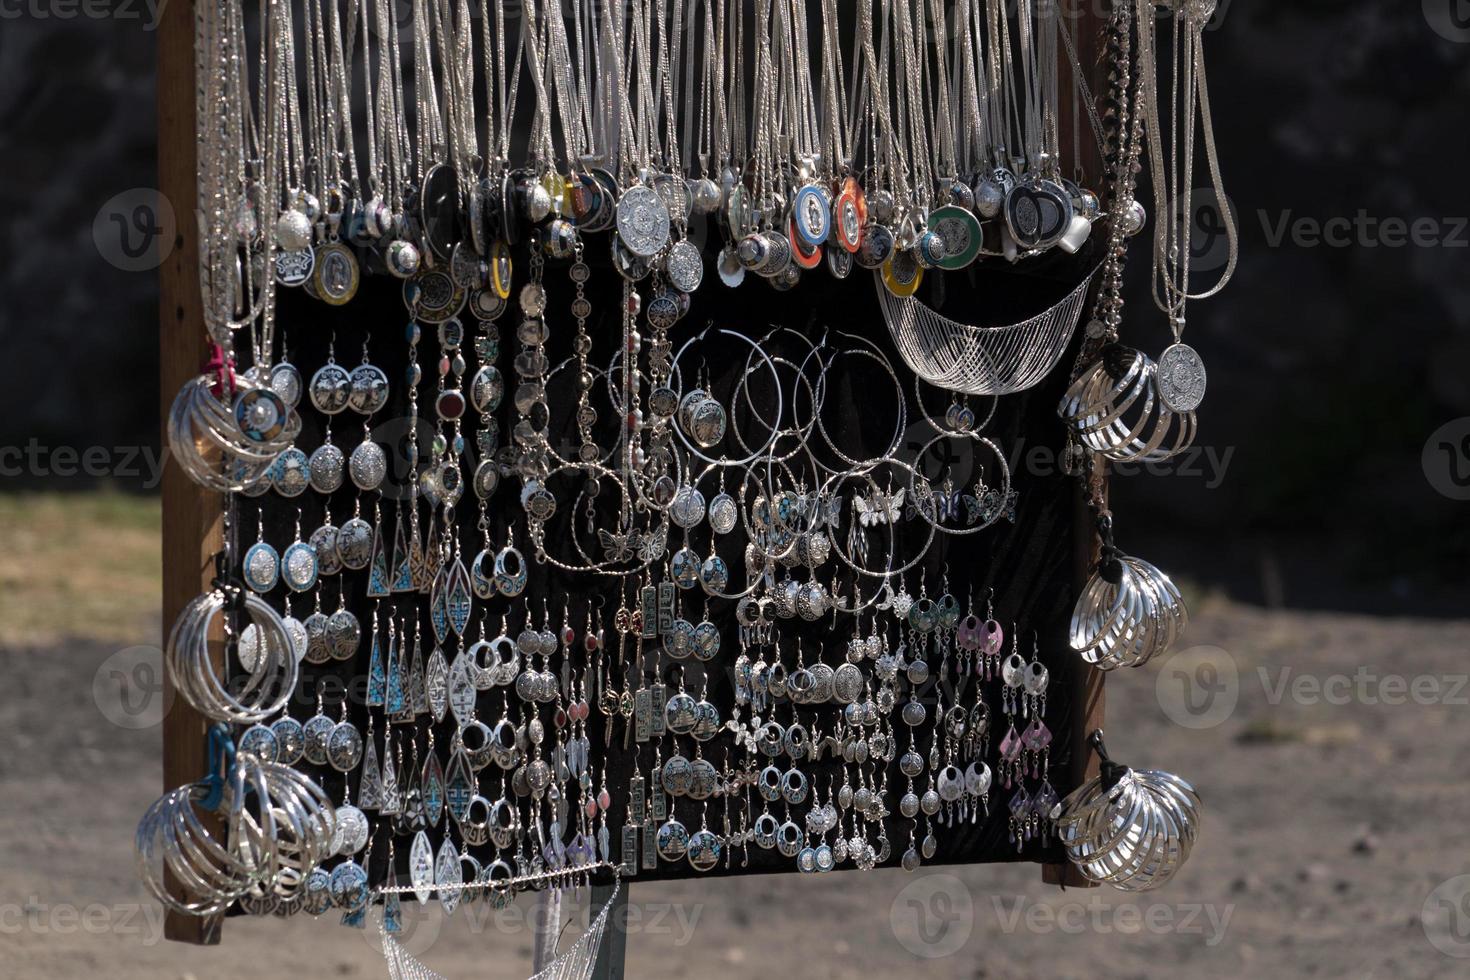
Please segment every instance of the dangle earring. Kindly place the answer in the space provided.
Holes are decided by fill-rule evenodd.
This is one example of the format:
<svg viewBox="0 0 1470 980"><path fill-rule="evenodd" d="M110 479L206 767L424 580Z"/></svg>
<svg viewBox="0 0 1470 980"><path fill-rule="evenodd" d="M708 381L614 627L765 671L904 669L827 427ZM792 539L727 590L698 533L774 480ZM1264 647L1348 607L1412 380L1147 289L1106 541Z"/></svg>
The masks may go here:
<svg viewBox="0 0 1470 980"><path fill-rule="evenodd" d="M323 714L323 693L318 687L316 713L303 726L303 754L309 763L316 766L326 766L328 759L327 749L329 740L336 725Z"/></svg>
<svg viewBox="0 0 1470 980"><path fill-rule="evenodd" d="M395 891L389 891L384 895L383 916L382 928L387 934L396 934L402 931L402 911L400 895ZM392 834L388 838L389 855L388 866L392 881L396 882L396 857Z"/></svg>
<svg viewBox="0 0 1470 980"><path fill-rule="evenodd" d="M1004 631L994 615L993 604L994 588L988 588L986 620L981 629L980 640L985 662L985 680L990 681L995 676L995 672L999 665L1000 655L1004 641Z"/></svg>
<svg viewBox="0 0 1470 980"><path fill-rule="evenodd" d="M263 519L263 507L257 507L257 521L258 533L257 540L246 552L243 563L242 574L245 583L251 590L263 595L271 591L280 579L281 564L279 555L275 548L264 540Z"/></svg>
<svg viewBox="0 0 1470 980"><path fill-rule="evenodd" d="M391 735L391 723L385 727L381 775L382 790L378 809L381 817L394 817L401 812L401 799L393 750L394 744ZM390 839L394 836L390 833Z"/></svg>
<svg viewBox="0 0 1470 980"><path fill-rule="evenodd" d="M1000 765L1006 788L1010 788L1012 782L1019 778L1020 758L1023 746L1015 726L1015 717L1018 710L1027 666L1026 662L1015 649L1015 639L1013 634L1013 651L1006 659L1001 669L1003 684L1003 709L1007 717L1007 731L1000 745Z"/></svg>
<svg viewBox="0 0 1470 980"><path fill-rule="evenodd" d="M382 647L379 616L381 603L375 600L373 608L372 619L373 626L366 699L367 707L383 707L386 699L387 675Z"/></svg>
<svg viewBox="0 0 1470 980"><path fill-rule="evenodd" d="M283 765L294 766L302 759L304 752L304 733L303 726L283 710L282 716L273 723L270 728L275 738L277 748L276 761Z"/></svg>
<svg viewBox="0 0 1470 980"><path fill-rule="evenodd" d="M345 591L339 582L339 605L337 610L329 616L326 625L326 642L331 658L340 661L350 661L355 658L361 639L361 626L356 616L347 608L345 600Z"/></svg>
<svg viewBox="0 0 1470 980"><path fill-rule="evenodd" d="M340 772L347 773L355 769L361 760L364 750L363 737L354 724L347 720L347 700L344 696L341 706L341 719L332 729L327 738L326 751L327 760L333 768Z"/></svg>
<svg viewBox="0 0 1470 980"><path fill-rule="evenodd" d="M280 565L281 578L290 590L298 593L307 591L316 585L318 577L318 566L315 549L309 544L302 540L301 531L302 510L298 507L293 542L286 549L281 558Z"/></svg>
<svg viewBox="0 0 1470 980"><path fill-rule="evenodd" d="M313 531L308 540L316 555L319 576L333 576L339 573L344 566L338 547L339 529L332 523L330 498L324 501L322 525Z"/></svg>
<svg viewBox="0 0 1470 980"><path fill-rule="evenodd" d="M391 719L403 714L406 702L406 674L398 640L401 635L404 639L402 645L406 646L406 634L400 622L397 628L390 614L388 625L388 637L385 672L386 676L384 706L385 715Z"/></svg>
<svg viewBox="0 0 1470 980"><path fill-rule="evenodd" d="M322 445L313 451L308 460L309 481L311 489L327 497L341 487L344 481L346 458L341 449L333 444L331 430L331 417L327 416Z"/></svg>
<svg viewBox="0 0 1470 980"><path fill-rule="evenodd" d="M383 804L383 791L382 778L373 726L373 715L369 710L366 738L366 747L359 782L359 806L364 810L379 810Z"/></svg>

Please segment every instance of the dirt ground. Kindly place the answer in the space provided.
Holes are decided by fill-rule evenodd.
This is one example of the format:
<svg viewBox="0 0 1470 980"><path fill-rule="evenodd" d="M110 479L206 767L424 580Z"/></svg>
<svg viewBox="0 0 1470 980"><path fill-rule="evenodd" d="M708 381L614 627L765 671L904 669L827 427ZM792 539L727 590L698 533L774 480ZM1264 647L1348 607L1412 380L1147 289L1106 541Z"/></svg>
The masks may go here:
<svg viewBox="0 0 1470 980"><path fill-rule="evenodd" d="M1193 781L1206 802L1205 832L1188 865L1166 889L1140 896L1045 886L1030 866L841 873L633 886L627 949L629 977L747 976L799 970L804 978L864 976L1005 977L1465 976L1470 965L1470 836L1463 771L1470 622L1377 619L1336 614L1265 611L1216 599L1201 602L1181 650L1165 664L1108 678L1109 747L1120 761L1177 772ZM130 840L138 817L159 792L157 701L148 694L158 663L156 624L115 640L79 639L0 649L0 727L7 735L0 771L0 976L18 978L222 978L300 975L386 977L373 936L324 920L229 920L219 948L192 948L162 941L161 913L136 881ZM409 912L409 948L450 980L528 975L534 897L494 916L479 904L444 920L436 906Z"/></svg>

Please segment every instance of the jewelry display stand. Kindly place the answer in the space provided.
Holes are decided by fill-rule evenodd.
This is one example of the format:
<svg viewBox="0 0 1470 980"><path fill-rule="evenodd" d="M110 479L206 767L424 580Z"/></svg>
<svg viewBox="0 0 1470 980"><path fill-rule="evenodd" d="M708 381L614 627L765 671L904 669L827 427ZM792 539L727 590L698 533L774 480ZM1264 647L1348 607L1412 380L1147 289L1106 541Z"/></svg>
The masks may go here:
<svg viewBox="0 0 1470 980"><path fill-rule="evenodd" d="M1030 654L1033 634L1051 677L1045 720L1052 730L1050 779L1061 797L1098 773L1098 761L1086 738L1103 723L1103 674L1082 662L1067 646L1067 616L1098 559L1096 524L1087 502L1102 495L1100 467L1089 496L1059 469L1060 448L1046 467L1026 463L1032 447L1060 447L1064 438L1055 410L1084 337L1079 330L1054 370L1032 390L1002 398L984 433L1011 456L1010 485L1018 494L1014 519L937 544L922 566L933 594L942 576L950 593L981 608L992 589L997 613L1020 650ZM160 277L160 402L164 419L179 388L197 375L208 354L200 304L195 223L196 160L193 3L166 4L157 33L159 184L181 221ZM917 396L913 375L895 354L865 272L846 282L813 278L782 296L756 283L731 291L715 282L694 293L692 309L671 333L675 351L692 338L709 349L688 361L728 392L746 362L761 363L747 342L729 343L719 329L737 323L751 338L767 334L766 355L782 351L783 330L813 344L841 333L888 351L895 384L911 402ZM974 322L974 298L983 298L987 318L1017 320L1057 303L1097 266L1100 248L1070 256L1059 254L1020 268L975 267L947 276L943 296L924 289L918 297L961 321ZM163 474L163 621L166 626L215 579L214 557L221 547L220 499L171 465ZM281 297L280 320L297 363L325 363L330 342L341 359L354 358L368 336L401 336L404 319L397 281L381 276L365 279L355 302L339 309L313 304L298 294ZM986 818L948 829L935 859L924 865L1016 861L1041 863L1044 881L1058 885L1087 886L1055 840L1018 849L1006 839L1006 798L997 781ZM880 448L890 437L894 415L864 382L833 376L830 438ZM165 690L163 786L174 788L196 779L206 758L208 722L185 699ZM620 920L636 881L698 877L680 861L623 875L593 976L621 977L626 935ZM623 786L654 761L651 745L626 745L622 721L606 746L600 728L593 728L593 763L608 785ZM320 500L285 501L271 495L243 505L246 516L262 506L264 531L274 540L289 540L293 524L315 527L324 520ZM592 332L606 338L618 328L616 279L603 255L586 259L594 273L586 291L594 309L613 311ZM167 912L165 938L196 944L219 943L223 918ZM749 845L703 874L792 872L792 861ZM851 623L829 615L791 628L812 653L844 647ZM537 595L582 595L597 588L528 559L530 581ZM1097 63L1091 48L1100 20L1091 12L1069 20L1083 66ZM734 697L730 671L722 662L705 682L708 697L727 716ZM375 618L360 575L343 596L368 633ZM373 360L394 380L404 375L403 352L377 344ZM611 875L595 877L591 893L594 916L614 893ZM727 638L738 632L731 602L708 614ZM621 597L615 580L607 585L602 610L613 643L612 617ZM301 686L309 691L317 676L351 666L333 662L317 669L303 664ZM369 871L376 882L388 877L387 849L372 853ZM553 364L570 355L569 329L549 343ZM831 794L831 769L812 767L813 791ZM332 799L342 799L344 776L328 772L321 785ZM302 441L315 446L322 440L321 418L307 418ZM712 800L704 813L714 830L724 814L721 804ZM910 835L893 829L893 865ZM503 542L509 521L496 516L490 537ZM672 692L683 681L681 669L660 675ZM472 555L479 545L472 526L462 542ZM614 802L611 823L623 825L622 802ZM702 817L696 809L683 818L693 831ZM582 520L579 508L566 505L565 520ZM989 738L1000 739L998 703ZM909 431L901 440L921 445L925 437ZM711 748L711 762L721 767L723 748ZM362 728L362 705L347 709ZM881 372L863 371L861 379L881 381ZM930 411L943 395L929 388ZM539 597L531 611L539 622L543 613Z"/></svg>

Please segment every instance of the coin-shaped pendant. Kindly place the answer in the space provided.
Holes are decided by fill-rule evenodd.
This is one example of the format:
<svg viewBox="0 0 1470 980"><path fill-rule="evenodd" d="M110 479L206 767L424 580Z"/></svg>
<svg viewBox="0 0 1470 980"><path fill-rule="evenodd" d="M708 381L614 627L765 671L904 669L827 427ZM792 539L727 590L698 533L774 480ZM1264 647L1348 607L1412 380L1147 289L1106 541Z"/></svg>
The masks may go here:
<svg viewBox="0 0 1470 980"><path fill-rule="evenodd" d="M1174 412L1183 413L1193 412L1199 407L1205 394L1207 378L1205 368L1197 352L1191 347L1182 343L1176 343L1165 350L1158 359L1156 376L1159 396L1164 405Z"/></svg>
<svg viewBox="0 0 1470 980"><path fill-rule="evenodd" d="M491 288L484 288L471 291L468 302L468 308L471 315L483 322L493 321L499 318L504 312L508 305L507 300L499 295Z"/></svg>
<svg viewBox="0 0 1470 980"><path fill-rule="evenodd" d="M912 251L896 251L882 266L882 276L884 285L892 295L902 298L912 296L917 290L923 279L923 270Z"/></svg>
<svg viewBox="0 0 1470 980"><path fill-rule="evenodd" d="M271 442L281 437L287 425L289 410L283 398L276 391L266 388L252 388L243 392L237 397L233 406L233 412L237 427L246 438L254 442Z"/></svg>
<svg viewBox="0 0 1470 980"><path fill-rule="evenodd" d="M304 734L302 724L289 716L284 716L273 723L270 727L275 736L277 745L276 760L285 765L295 765L302 758L304 747Z"/></svg>
<svg viewBox="0 0 1470 980"><path fill-rule="evenodd" d="M289 288L302 286L312 278L315 266L316 254L309 246L294 250L278 250L275 255L274 266L275 279L278 285Z"/></svg>
<svg viewBox="0 0 1470 980"><path fill-rule="evenodd" d="M657 253L668 241L670 229L670 217L668 209L656 191L651 188L639 185L628 189L618 202L616 223L619 237L626 248L636 255L647 258Z"/></svg>
<svg viewBox="0 0 1470 980"><path fill-rule="evenodd" d="M705 514L705 499L697 488L685 485L677 491L669 511L671 520L678 526L685 529L691 529L700 523Z"/></svg>
<svg viewBox="0 0 1470 980"><path fill-rule="evenodd" d="M709 830L702 829L690 837L687 847L688 860L691 866L701 872L710 870L718 863L721 852L721 844L719 838Z"/></svg>
<svg viewBox="0 0 1470 980"><path fill-rule="evenodd" d="M349 722L340 722L333 728L327 742L327 760L338 772L351 772L361 760L363 749L363 739L356 727Z"/></svg>
<svg viewBox="0 0 1470 980"><path fill-rule="evenodd" d="M344 608L336 611L329 617L327 627L327 640L332 658L341 661L350 660L356 655L361 637L361 628L357 617L350 611Z"/></svg>

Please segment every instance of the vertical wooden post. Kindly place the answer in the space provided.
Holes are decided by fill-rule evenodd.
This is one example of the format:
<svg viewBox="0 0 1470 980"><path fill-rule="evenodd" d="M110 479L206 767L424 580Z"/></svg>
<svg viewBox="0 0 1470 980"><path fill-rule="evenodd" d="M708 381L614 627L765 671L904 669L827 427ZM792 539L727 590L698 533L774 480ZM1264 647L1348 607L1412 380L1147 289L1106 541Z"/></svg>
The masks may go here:
<svg viewBox="0 0 1470 980"><path fill-rule="evenodd" d="M160 191L176 215L176 238L158 245L168 254L160 269L159 287L160 401L161 445L167 449L167 417L174 397L187 380L198 375L208 355L198 277L198 236L195 218L196 143L193 0L174 0L163 5L156 35L157 55L158 182ZM221 545L221 498L197 485L177 465L166 465L162 477L162 628L167 635L184 606L208 587L213 575L212 558ZM170 706L163 719L163 784L167 791L201 778L205 765L207 721L183 699L175 697L165 670L165 704ZM222 918L182 915L169 911L165 919L165 939L196 944L218 944Z"/></svg>
<svg viewBox="0 0 1470 980"><path fill-rule="evenodd" d="M1100 761L1086 741L1090 733L1104 724L1104 673L1087 665L1073 674L1074 681L1068 696L1074 707L1073 723L1068 732L1071 765L1067 775L1067 786L1075 786L1099 774ZM1060 15L1074 42L1078 62L1094 100L1103 95L1100 85L1107 83L1101 69L1099 43L1107 18L1108 0L1062 0ZM1088 503L1092 490L1106 499L1105 465L1099 460L1089 487L1077 486L1073 505L1073 593L1080 593L1099 557L1100 541ZM1063 153L1072 145L1072 126L1079 127L1080 165L1085 175L1093 181L1101 180L1103 162L1099 157L1086 108L1075 104L1082 97L1073 85L1063 85L1060 92ZM1042 865L1043 881L1062 886L1095 887L1069 863Z"/></svg>

